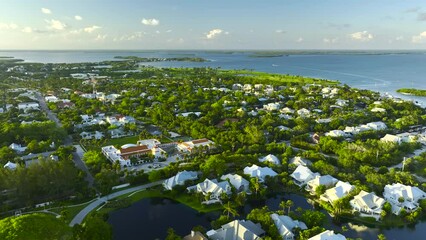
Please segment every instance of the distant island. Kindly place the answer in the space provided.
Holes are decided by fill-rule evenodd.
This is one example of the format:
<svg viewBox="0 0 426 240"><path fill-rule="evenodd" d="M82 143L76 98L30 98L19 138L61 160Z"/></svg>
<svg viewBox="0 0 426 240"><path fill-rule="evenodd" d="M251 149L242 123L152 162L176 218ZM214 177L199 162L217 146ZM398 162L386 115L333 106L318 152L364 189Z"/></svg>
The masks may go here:
<svg viewBox="0 0 426 240"><path fill-rule="evenodd" d="M6 63L6 62L10 63L17 62L21 62L25 60L21 59L15 59L14 57L8 56L0 56L0 63Z"/></svg>
<svg viewBox="0 0 426 240"><path fill-rule="evenodd" d="M143 62L154 62L173 61L177 61L196 62L207 62L208 60L203 58L195 57L184 57L164 58L148 58L133 56L116 56L113 58L118 59L129 60Z"/></svg>
<svg viewBox="0 0 426 240"><path fill-rule="evenodd" d="M397 92L403 94L409 95L420 96L426 97L426 90L419 89L407 88L400 88L402 89L398 89Z"/></svg>

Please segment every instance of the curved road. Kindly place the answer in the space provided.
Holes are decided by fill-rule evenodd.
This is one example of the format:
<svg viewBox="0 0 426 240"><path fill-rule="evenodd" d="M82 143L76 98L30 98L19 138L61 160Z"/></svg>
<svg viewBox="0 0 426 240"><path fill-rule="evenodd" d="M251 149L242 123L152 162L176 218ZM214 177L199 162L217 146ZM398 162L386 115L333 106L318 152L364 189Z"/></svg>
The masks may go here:
<svg viewBox="0 0 426 240"><path fill-rule="evenodd" d="M100 205L106 202L110 199L133 192L160 185L164 182L164 180L160 180L160 181L150 183L143 185L138 186L127 189L110 194L103 197L98 198L83 209L73 218L69 225L69 226L73 227L76 224L81 224L85 217L92 211Z"/></svg>

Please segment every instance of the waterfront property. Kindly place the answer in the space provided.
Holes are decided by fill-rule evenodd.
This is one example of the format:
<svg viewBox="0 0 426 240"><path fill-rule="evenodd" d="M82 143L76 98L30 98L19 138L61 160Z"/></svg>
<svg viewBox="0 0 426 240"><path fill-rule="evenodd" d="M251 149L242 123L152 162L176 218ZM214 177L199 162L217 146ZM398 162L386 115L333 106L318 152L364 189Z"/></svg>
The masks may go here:
<svg viewBox="0 0 426 240"><path fill-rule="evenodd" d="M254 164L250 167L248 167L248 166L244 168L244 174L246 174L250 176L251 177L255 177L259 179L259 182L264 182L266 177L268 176L273 177L279 174L277 174L277 173L270 168L268 167L260 167Z"/></svg>
<svg viewBox="0 0 426 240"><path fill-rule="evenodd" d="M323 232L308 239L311 240L346 240L346 237L341 234L335 234L334 231L330 230L327 230Z"/></svg>
<svg viewBox="0 0 426 240"><path fill-rule="evenodd" d="M221 176L220 180L228 180L233 187L238 191L236 192L249 192L249 185L250 185L249 181L245 179L241 176L237 174L228 174Z"/></svg>
<svg viewBox="0 0 426 240"><path fill-rule="evenodd" d="M338 181L337 179L329 175L326 175L322 176L317 176L313 179L307 182L307 184L305 188L308 191L312 193L315 193L316 188L322 185L327 189L334 186Z"/></svg>
<svg viewBox="0 0 426 240"><path fill-rule="evenodd" d="M164 188L168 190L172 190L176 185L182 185L187 181L191 180L195 180L199 177L198 176L197 172L193 171L188 171L184 170L184 171L179 172L174 176L164 181L163 184Z"/></svg>
<svg viewBox="0 0 426 240"><path fill-rule="evenodd" d="M292 232L295 228L299 228L301 230L306 230L307 228L306 224L302 222L295 220L294 221L291 217L284 215L280 215L273 213L275 214L271 214L271 217L279 233L283 240L293 240L295 236L296 235Z"/></svg>
<svg viewBox="0 0 426 240"><path fill-rule="evenodd" d="M208 238L214 240L256 240L261 239L265 232L261 227L260 224L256 224L249 220L235 220L231 222L223 225L220 229L207 231Z"/></svg>
<svg viewBox="0 0 426 240"><path fill-rule="evenodd" d="M206 196L210 194L210 200L218 200L220 199L222 194L226 194L227 195L231 194L231 186L230 186L228 181L225 181L219 182L215 179L211 180L207 178L202 182L198 184L187 188L188 192L192 192L193 191L201 193Z"/></svg>
<svg viewBox="0 0 426 240"><path fill-rule="evenodd" d="M311 180L315 178L317 176L319 176L319 173L314 173L307 167L300 165L299 165L290 176L293 178L294 183L300 187L304 186L305 185Z"/></svg>
<svg viewBox="0 0 426 240"><path fill-rule="evenodd" d="M338 182L335 187L334 187L330 189L326 190L326 192L320 196L320 199L324 201L328 202L331 204L333 204L333 202L342 198L346 196L352 191L353 191L355 187L350 184L351 183L339 181Z"/></svg>
<svg viewBox="0 0 426 240"><path fill-rule="evenodd" d="M359 194L355 196L353 200L350 201L350 204L354 211L357 211L364 214L380 216L381 212L382 212L382 208L385 202L384 198L379 197L373 192L368 193L362 190Z"/></svg>
<svg viewBox="0 0 426 240"><path fill-rule="evenodd" d="M395 184L385 186L383 195L386 200L392 205L392 212L395 214L399 214L402 208L408 211L415 211L418 207L418 201L421 199L426 199L426 193L417 187L408 186L398 183L393 183Z"/></svg>

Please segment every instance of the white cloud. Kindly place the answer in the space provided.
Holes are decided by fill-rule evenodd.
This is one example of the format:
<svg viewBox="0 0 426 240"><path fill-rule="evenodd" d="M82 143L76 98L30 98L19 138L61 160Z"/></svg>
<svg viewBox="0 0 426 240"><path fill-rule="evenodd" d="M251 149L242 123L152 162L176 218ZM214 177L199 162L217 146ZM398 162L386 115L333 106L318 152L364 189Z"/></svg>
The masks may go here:
<svg viewBox="0 0 426 240"><path fill-rule="evenodd" d="M94 26L87 27L83 29L85 31L83 32L91 33L95 31L96 30L101 28L100 26L92 25Z"/></svg>
<svg viewBox="0 0 426 240"><path fill-rule="evenodd" d="M412 37L412 42L415 43L422 43L426 42L426 31L423 32L418 35Z"/></svg>
<svg viewBox="0 0 426 240"><path fill-rule="evenodd" d="M305 40L301 37L300 37L295 41L299 43L300 43L304 41Z"/></svg>
<svg viewBox="0 0 426 240"><path fill-rule="evenodd" d="M0 30L13 30L18 28L18 25L14 23L1 23L0 21Z"/></svg>
<svg viewBox="0 0 426 240"><path fill-rule="evenodd" d="M134 32L134 33L127 35L129 34L124 35L120 37L116 37L112 40L115 42L124 41L133 41L142 39L144 37L142 36L146 34L145 32Z"/></svg>
<svg viewBox="0 0 426 240"><path fill-rule="evenodd" d="M159 25L159 20L154 18L151 19L147 19L143 18L141 22L142 24L147 25L154 26Z"/></svg>
<svg viewBox="0 0 426 240"><path fill-rule="evenodd" d="M398 36L394 39L397 41L403 41L405 39L404 36Z"/></svg>
<svg viewBox="0 0 426 240"><path fill-rule="evenodd" d="M74 18L75 20L80 21L84 19L80 16L78 15L75 15Z"/></svg>
<svg viewBox="0 0 426 240"><path fill-rule="evenodd" d="M53 19L49 20L44 20L49 24L48 28L54 30L63 30L68 27L67 26L66 24L58 20Z"/></svg>
<svg viewBox="0 0 426 240"><path fill-rule="evenodd" d="M98 34L96 38L93 40L98 41L102 41L106 40L107 36L106 34L104 35Z"/></svg>
<svg viewBox="0 0 426 240"><path fill-rule="evenodd" d="M350 37L354 40L360 41L362 42L366 42L371 40L375 37L372 34L366 31L359 31L361 32L357 32L350 34Z"/></svg>
<svg viewBox="0 0 426 240"><path fill-rule="evenodd" d="M21 31L25 33L32 33L33 31L34 30L30 27L24 27Z"/></svg>
<svg viewBox="0 0 426 240"><path fill-rule="evenodd" d="M279 29L274 31L276 32L274 33L282 34L286 33L286 31Z"/></svg>
<svg viewBox="0 0 426 240"><path fill-rule="evenodd" d="M338 42L338 38L325 38L324 37L323 42L328 44L337 43Z"/></svg>
<svg viewBox="0 0 426 240"><path fill-rule="evenodd" d="M41 12L44 14L52 14L51 10L46 8L41 8Z"/></svg>
<svg viewBox="0 0 426 240"><path fill-rule="evenodd" d="M208 39L212 39L221 34L224 31L221 29L214 29L210 30L206 35L207 40Z"/></svg>
<svg viewBox="0 0 426 240"><path fill-rule="evenodd" d="M172 32L172 30L170 29L165 32L168 33Z"/></svg>

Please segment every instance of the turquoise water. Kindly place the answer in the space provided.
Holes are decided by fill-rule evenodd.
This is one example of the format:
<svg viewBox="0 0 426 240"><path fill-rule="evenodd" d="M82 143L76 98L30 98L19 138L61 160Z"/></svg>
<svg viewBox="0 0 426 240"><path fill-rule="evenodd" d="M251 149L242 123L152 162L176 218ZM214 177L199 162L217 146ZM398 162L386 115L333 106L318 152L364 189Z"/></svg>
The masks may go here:
<svg viewBox="0 0 426 240"><path fill-rule="evenodd" d="M185 57L192 56L205 58L211 60L210 62L154 62L145 64L160 67L199 67L203 66L226 69L251 69L259 71L306 76L326 79L337 80L352 87L377 91L389 94L406 99L410 99L420 102L426 108L426 98L400 95L394 91L400 88L413 88L426 89L426 55L422 52L414 52L402 54L341 54L337 52L326 54L315 54L287 55L279 57L250 57L251 52L217 52L195 51L0 51L0 56L11 56L22 59L28 62L57 63L93 62L108 60L114 60L114 56L164 57Z"/></svg>

